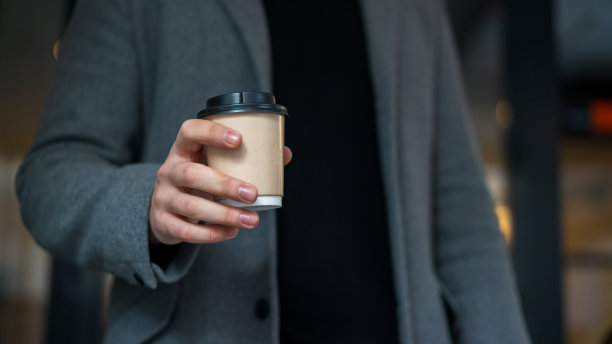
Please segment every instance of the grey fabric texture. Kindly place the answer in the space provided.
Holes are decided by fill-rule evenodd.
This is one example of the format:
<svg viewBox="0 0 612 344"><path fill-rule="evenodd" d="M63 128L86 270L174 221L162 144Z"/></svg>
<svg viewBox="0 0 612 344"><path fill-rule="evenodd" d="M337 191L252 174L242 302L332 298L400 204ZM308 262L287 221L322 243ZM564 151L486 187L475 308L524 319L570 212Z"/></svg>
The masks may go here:
<svg viewBox="0 0 612 344"><path fill-rule="evenodd" d="M157 170L169 151L181 123L202 108L207 98L224 93L246 90L271 91L271 59L266 20L261 2L249 0L81 0L62 42L57 71L37 137L18 174L17 185L23 219L36 241L56 256L82 266L115 274L105 343L186 343L278 343L279 315L276 276L276 227L274 211L262 212L260 224L255 230L241 231L236 239L219 244L201 245L182 244L176 256L165 269L150 261L148 249L148 210ZM528 343L508 256L500 234L469 126L449 24L439 1L415 0L361 0L376 102L376 118L389 225L401 343ZM270 315L262 320L256 316L255 304L270 303ZM317 216L315 207L304 216Z"/></svg>

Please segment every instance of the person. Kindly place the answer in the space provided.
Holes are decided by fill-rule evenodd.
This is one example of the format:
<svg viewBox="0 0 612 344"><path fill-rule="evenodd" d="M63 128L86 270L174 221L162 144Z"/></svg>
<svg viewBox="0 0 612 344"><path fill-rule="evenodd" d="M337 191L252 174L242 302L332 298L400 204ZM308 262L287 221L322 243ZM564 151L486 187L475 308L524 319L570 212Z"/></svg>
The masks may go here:
<svg viewBox="0 0 612 344"><path fill-rule="evenodd" d="M115 276L104 343L179 342L241 343L360 342L443 343L528 343L510 266L471 136L449 24L440 1L306 1L185 0L181 1L81 0L63 40L56 75L34 145L24 160L16 181L23 219L36 241L54 255L84 267L109 272ZM202 144L233 150L241 145L240 133L206 120L192 119L207 98L220 94L247 90L274 91L280 103L288 107L287 144L295 149L295 160L287 166L285 203L281 210L256 213L211 202L211 194L249 203L257 196L256 187L213 170L201 162ZM293 154L285 148L286 164Z"/></svg>

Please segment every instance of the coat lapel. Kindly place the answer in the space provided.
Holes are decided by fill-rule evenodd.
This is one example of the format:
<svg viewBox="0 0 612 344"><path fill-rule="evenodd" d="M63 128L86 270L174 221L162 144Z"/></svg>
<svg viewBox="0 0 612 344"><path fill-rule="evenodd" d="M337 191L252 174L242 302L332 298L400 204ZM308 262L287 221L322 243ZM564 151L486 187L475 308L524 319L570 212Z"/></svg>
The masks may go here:
<svg viewBox="0 0 612 344"><path fill-rule="evenodd" d="M271 91L272 86L270 41L265 13L263 6L259 0L216 0L219 1L233 21L239 33L241 34L257 75L260 91Z"/></svg>
<svg viewBox="0 0 612 344"><path fill-rule="evenodd" d="M414 332L412 324L409 270L407 263L405 243L405 225L402 220L402 198L400 193L399 158L400 152L399 136L400 130L398 118L399 114L399 95L401 82L399 78L401 67L401 21L400 4L395 0L360 0L364 22L371 76L374 88L378 144L381 160L381 169L383 178L390 229L389 234L391 242L392 258L396 296L398 303L399 330L402 343L415 343Z"/></svg>
<svg viewBox="0 0 612 344"><path fill-rule="evenodd" d="M401 82L398 78L401 60L401 17L398 0L360 0L365 27L368 55L376 102L376 120L382 172L388 211L395 288L397 296L400 337L403 344L415 344L411 310L409 274L406 256L406 248L402 246L405 241L405 226L401 220L402 198L400 194L399 161L399 150L398 103ZM265 91L271 91L272 85L270 41L266 17L263 6L259 0L218 0L227 11L243 38L255 68L261 89Z"/></svg>

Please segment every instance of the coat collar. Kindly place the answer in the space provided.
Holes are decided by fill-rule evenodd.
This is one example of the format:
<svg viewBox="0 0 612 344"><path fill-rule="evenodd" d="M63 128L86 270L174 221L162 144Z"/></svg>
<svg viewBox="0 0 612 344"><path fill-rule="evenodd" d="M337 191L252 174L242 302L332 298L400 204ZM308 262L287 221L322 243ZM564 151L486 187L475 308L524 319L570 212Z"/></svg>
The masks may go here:
<svg viewBox="0 0 612 344"><path fill-rule="evenodd" d="M360 0L365 28L372 77L376 99L377 120L382 140L381 146L387 146L391 142L386 142L392 133L390 117L395 115L395 106L394 101L397 95L397 80L398 50L399 16L396 10L396 0L378 0L374 1ZM227 11L241 35L247 48L261 87L264 91L272 91L271 51L270 39L265 11L261 0L218 0ZM385 151L383 159L389 160Z"/></svg>
<svg viewBox="0 0 612 344"><path fill-rule="evenodd" d="M402 66L401 45L402 26L403 14L399 12L402 7L394 0L361 0L361 5L365 31L371 78L373 82L376 104L375 104L379 154L381 158L381 169L386 200L393 271L400 326L398 328L402 343L416 343L411 306L410 278L407 265L406 250L404 246L406 233L402 219L404 205L400 189L401 182L399 165L401 152L399 122L400 81L400 74Z"/></svg>
<svg viewBox="0 0 612 344"><path fill-rule="evenodd" d="M374 88L377 132L383 179L387 198L388 207L392 207L399 201L393 196L397 194L398 177L397 170L398 144L397 119L398 111L397 104L399 88L398 76L399 72L400 22L399 14L397 9L396 0L379 0L373 1L361 0L361 5L370 69L370 73Z"/></svg>

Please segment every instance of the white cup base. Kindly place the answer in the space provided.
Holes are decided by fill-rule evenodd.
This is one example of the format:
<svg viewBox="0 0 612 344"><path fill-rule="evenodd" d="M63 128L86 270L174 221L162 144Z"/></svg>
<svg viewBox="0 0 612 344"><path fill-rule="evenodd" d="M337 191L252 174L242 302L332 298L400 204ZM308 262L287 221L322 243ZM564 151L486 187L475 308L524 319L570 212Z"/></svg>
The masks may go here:
<svg viewBox="0 0 612 344"><path fill-rule="evenodd" d="M248 209L248 210L257 211L269 210L276 209L282 207L282 196L258 196L255 202L250 204L239 202L234 200L228 199L219 200L218 203L234 207Z"/></svg>

